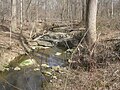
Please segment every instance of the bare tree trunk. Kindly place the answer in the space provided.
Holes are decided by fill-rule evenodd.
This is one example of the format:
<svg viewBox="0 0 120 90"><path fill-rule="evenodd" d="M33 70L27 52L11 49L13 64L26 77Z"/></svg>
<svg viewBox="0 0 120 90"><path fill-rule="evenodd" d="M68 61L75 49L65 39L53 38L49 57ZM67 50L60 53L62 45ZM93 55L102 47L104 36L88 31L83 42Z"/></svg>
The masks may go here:
<svg viewBox="0 0 120 90"><path fill-rule="evenodd" d="M44 2L45 6L45 16L44 20L46 23L47 19L47 0L45 0L45 4Z"/></svg>
<svg viewBox="0 0 120 90"><path fill-rule="evenodd" d="M22 32L23 22L23 0L21 0L20 3L20 23L21 29L20 33L22 36Z"/></svg>
<svg viewBox="0 0 120 90"><path fill-rule="evenodd" d="M36 3L36 20L38 23L39 19L39 0L37 0Z"/></svg>
<svg viewBox="0 0 120 90"><path fill-rule="evenodd" d="M111 2L111 16L113 19L114 13L114 4L113 0Z"/></svg>
<svg viewBox="0 0 120 90"><path fill-rule="evenodd" d="M30 10L29 10L32 0L29 0L28 4L25 11L26 20L31 21L30 19L30 15L28 14L30 14Z"/></svg>
<svg viewBox="0 0 120 90"><path fill-rule="evenodd" d="M16 14L17 16L16 11L16 1L18 0L11 0L12 8L12 18L11 27L12 31L15 31L17 28L17 23Z"/></svg>
<svg viewBox="0 0 120 90"><path fill-rule="evenodd" d="M86 16L85 18L86 12L86 0L82 0L82 20L85 24L85 22Z"/></svg>
<svg viewBox="0 0 120 90"><path fill-rule="evenodd" d="M97 8L97 4L98 0L88 0L87 3L88 7L87 5L87 9L86 16L87 14L86 21L86 28L88 32L87 35L87 44L89 49L91 50L96 41L97 36L96 31L96 22Z"/></svg>

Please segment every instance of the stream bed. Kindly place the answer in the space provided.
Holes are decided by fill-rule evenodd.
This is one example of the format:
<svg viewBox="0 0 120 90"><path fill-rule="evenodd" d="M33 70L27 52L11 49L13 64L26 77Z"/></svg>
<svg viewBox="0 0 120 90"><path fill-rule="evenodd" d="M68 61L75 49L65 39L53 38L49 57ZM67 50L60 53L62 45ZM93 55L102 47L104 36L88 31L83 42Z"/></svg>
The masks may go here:
<svg viewBox="0 0 120 90"><path fill-rule="evenodd" d="M46 79L50 79L42 73L46 69L41 69L41 67L43 68L62 67L63 67L67 66L68 62L67 61L70 56L67 52L57 48L58 47L53 47L55 48L49 48L39 49L41 50L37 51L37 54L33 55L35 56L31 58L30 56L25 54L20 56L16 57L16 59L20 59L16 62L16 60L13 60L8 67L7 66L5 71L1 71L0 76L0 90L44 90L44 88L43 88L45 84L43 83L50 82ZM36 62L35 58L36 59L37 57L37 62ZM41 63L41 66L40 65Z"/></svg>

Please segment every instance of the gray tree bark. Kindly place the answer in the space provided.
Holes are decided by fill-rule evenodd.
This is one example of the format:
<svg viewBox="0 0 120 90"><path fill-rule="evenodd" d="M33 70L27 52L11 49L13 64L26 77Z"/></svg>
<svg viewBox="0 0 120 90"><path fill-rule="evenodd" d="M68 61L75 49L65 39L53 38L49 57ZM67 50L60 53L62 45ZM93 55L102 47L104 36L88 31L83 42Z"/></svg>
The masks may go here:
<svg viewBox="0 0 120 90"><path fill-rule="evenodd" d="M89 49L91 49L95 43L96 41L97 36L96 31L96 22L97 8L97 4L98 0L87 0L87 8L86 12L87 10L86 14L87 18L86 16L86 30L88 31L87 36L87 44Z"/></svg>
<svg viewBox="0 0 120 90"><path fill-rule="evenodd" d="M12 31L15 31L17 28L17 21L16 14L17 16L16 11L16 1L18 0L11 0L12 7L12 11L11 15L12 13L12 18L11 27Z"/></svg>

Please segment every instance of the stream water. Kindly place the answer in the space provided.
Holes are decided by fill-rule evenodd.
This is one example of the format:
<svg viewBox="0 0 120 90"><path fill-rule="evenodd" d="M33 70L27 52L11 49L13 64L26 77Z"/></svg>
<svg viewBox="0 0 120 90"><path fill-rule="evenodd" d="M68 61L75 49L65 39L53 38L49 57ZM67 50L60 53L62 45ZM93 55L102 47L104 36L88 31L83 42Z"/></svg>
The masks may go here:
<svg viewBox="0 0 120 90"><path fill-rule="evenodd" d="M43 87L43 82L45 81L44 77L45 78L42 74L40 70L34 71L33 68L32 68L28 66L25 67L19 70L12 70L1 72L0 77L0 90L45 90L41 87ZM62 50L55 47L54 48L40 49L37 56L34 57L37 57L41 62L42 60L42 64L46 64L50 67L57 66L61 66L59 67L66 66L67 64L67 59L68 59L70 55L66 53ZM24 61L26 58L23 57L24 58L22 58L20 63ZM29 56L25 55L23 56L27 57L29 60ZM14 63L17 68L18 63ZM22 55L20 56L21 58L22 56Z"/></svg>
<svg viewBox="0 0 120 90"><path fill-rule="evenodd" d="M54 47L55 48L50 48L42 50L40 50L40 54L42 51L42 54L40 55L46 56L43 58L41 58L41 57L41 56L38 57L40 58L43 59L43 63L44 62L44 58L45 58L46 58L46 64L50 65L49 66L49 67L58 66L65 66L67 64L67 60L70 56L70 54L66 53L64 53L66 52L61 49L56 48Z"/></svg>

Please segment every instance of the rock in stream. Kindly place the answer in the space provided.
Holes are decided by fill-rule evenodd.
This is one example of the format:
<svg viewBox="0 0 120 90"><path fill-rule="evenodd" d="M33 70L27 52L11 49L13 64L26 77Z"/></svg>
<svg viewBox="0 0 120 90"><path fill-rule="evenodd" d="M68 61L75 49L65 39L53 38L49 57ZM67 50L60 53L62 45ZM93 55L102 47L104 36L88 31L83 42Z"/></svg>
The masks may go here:
<svg viewBox="0 0 120 90"><path fill-rule="evenodd" d="M3 80L4 81L0 82L0 90L44 90L43 87L43 83L45 80L43 76L40 71L33 71L32 69L28 68L23 70L17 71L7 72L7 74Z"/></svg>

